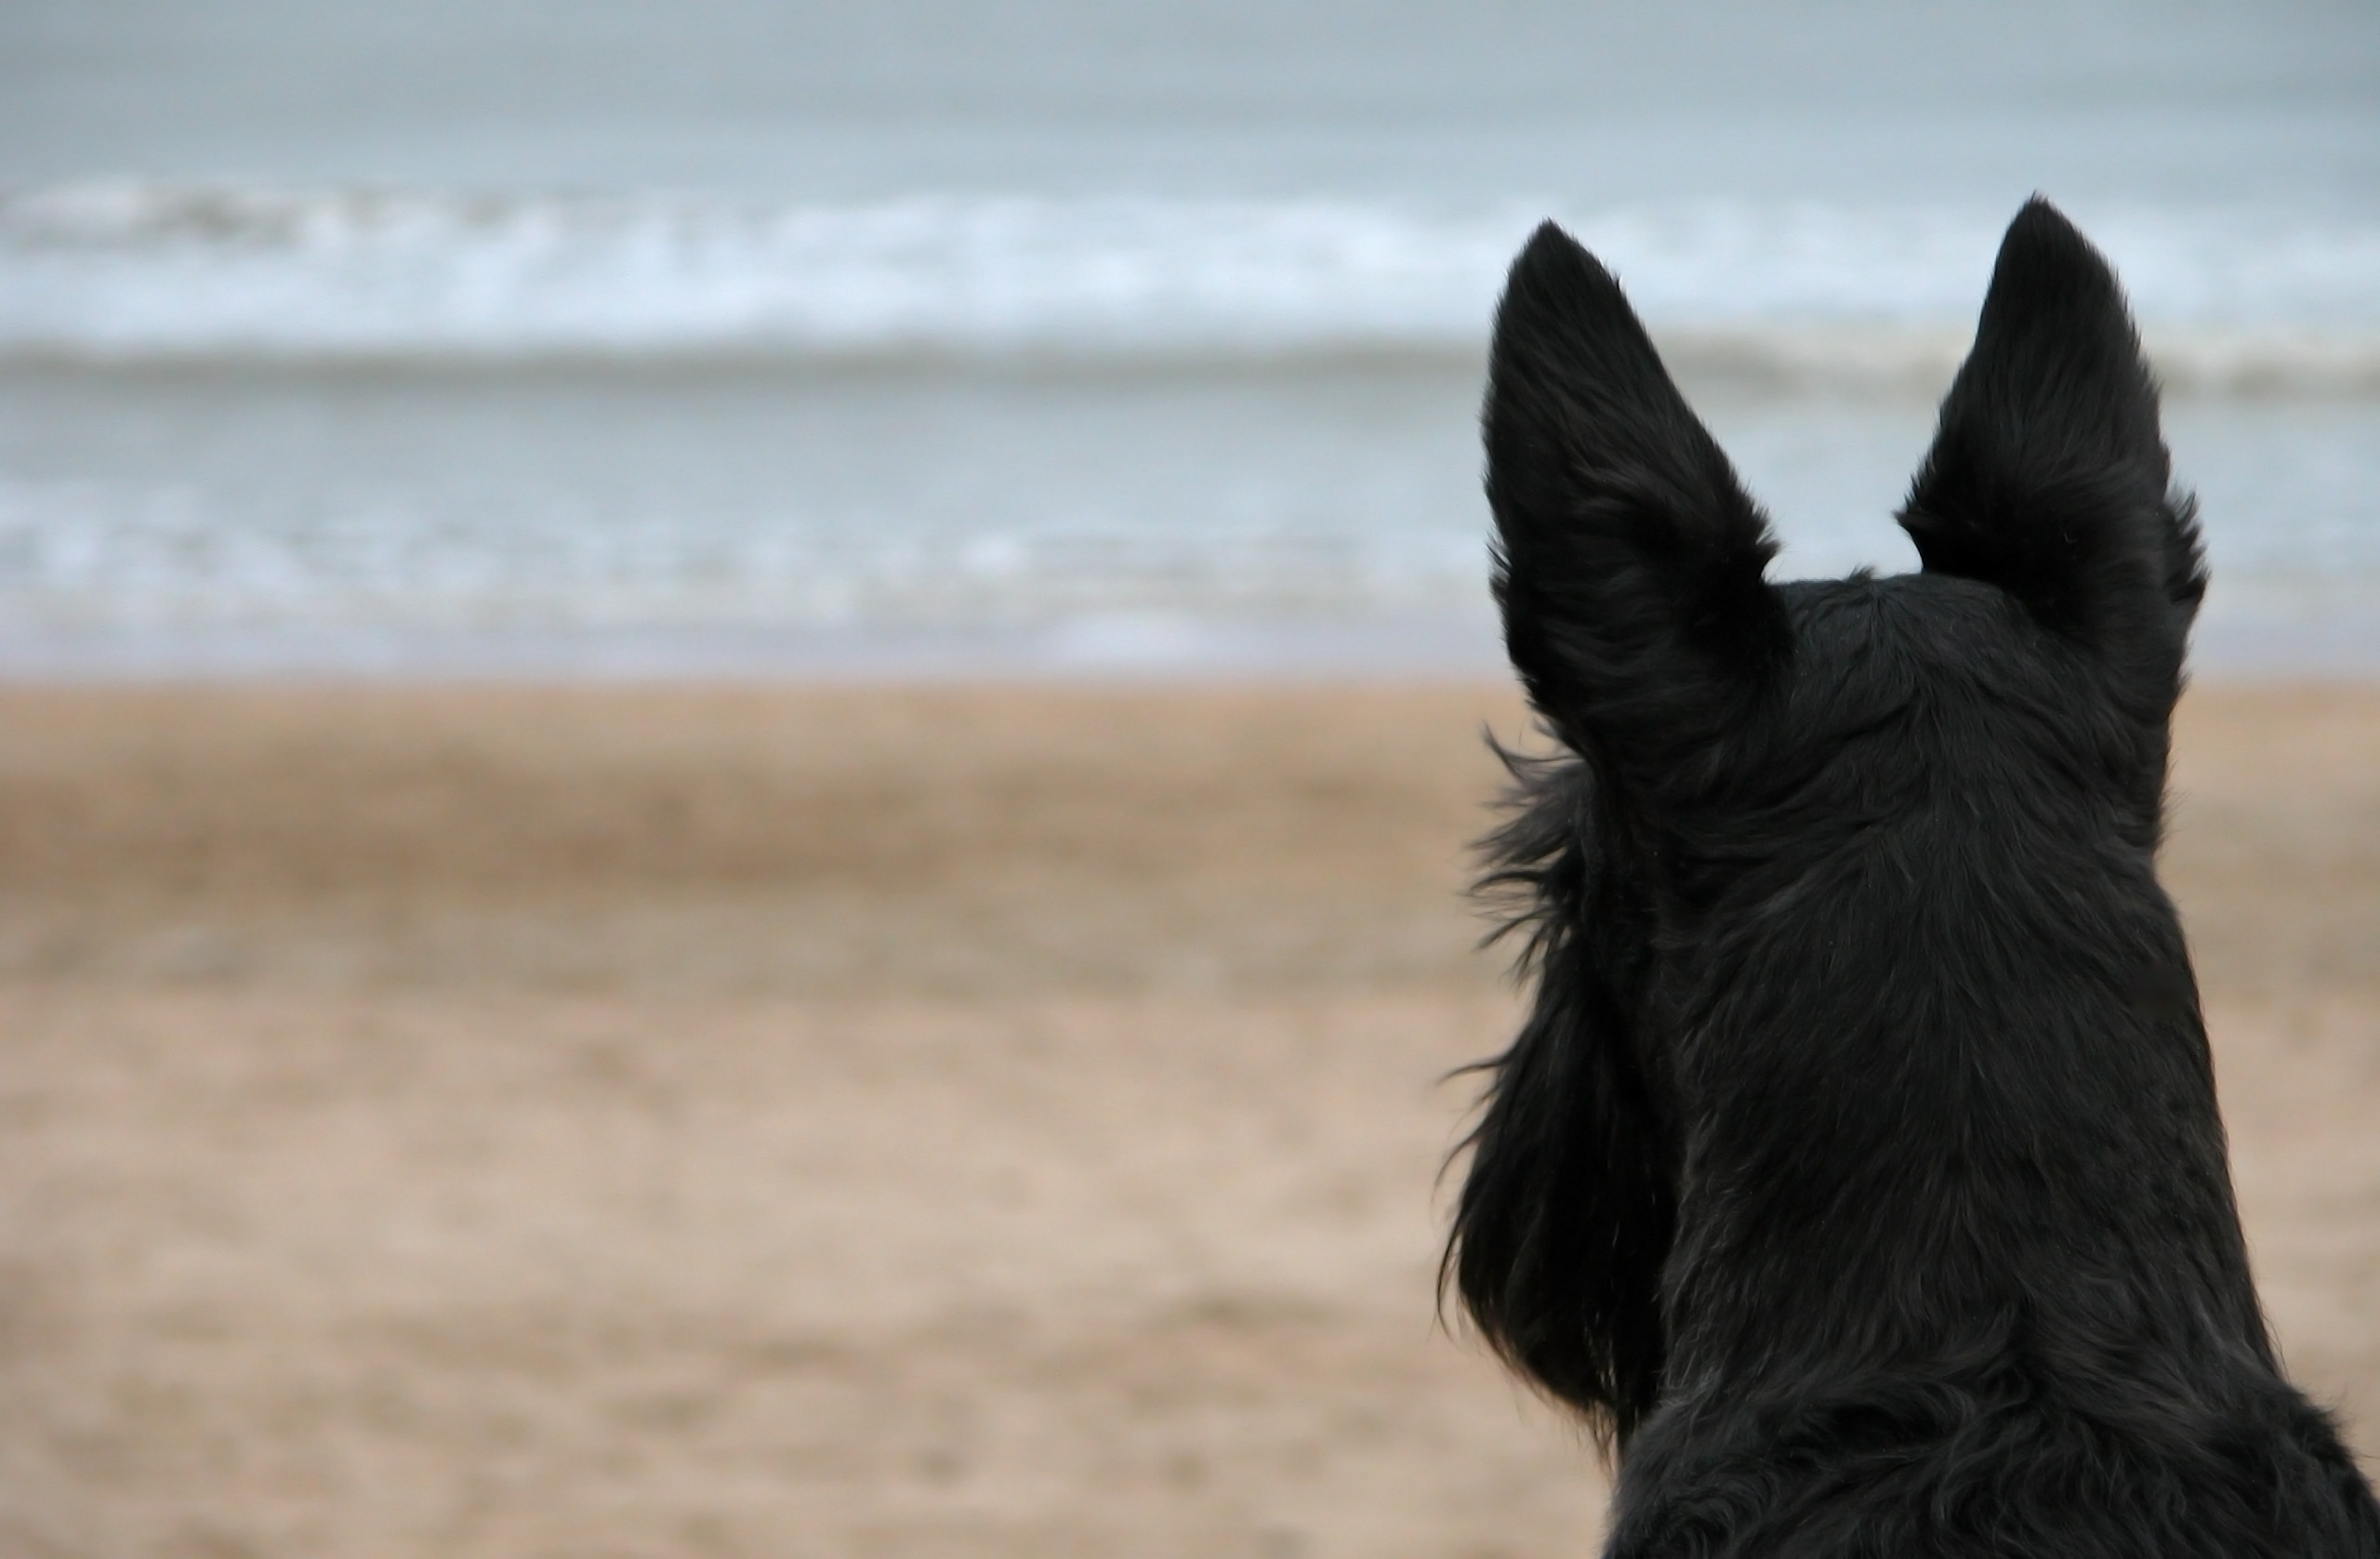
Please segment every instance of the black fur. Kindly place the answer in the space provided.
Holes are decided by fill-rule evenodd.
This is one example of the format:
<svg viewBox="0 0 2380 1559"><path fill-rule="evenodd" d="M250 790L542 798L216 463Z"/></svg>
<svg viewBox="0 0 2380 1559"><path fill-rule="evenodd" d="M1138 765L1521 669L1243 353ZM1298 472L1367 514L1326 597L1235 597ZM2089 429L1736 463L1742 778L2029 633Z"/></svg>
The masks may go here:
<svg viewBox="0 0 2380 1559"><path fill-rule="evenodd" d="M1515 762L1515 815L1491 840L1491 884L1519 895L1535 1008L1492 1077L1448 1251L1448 1275L1486 1336L1518 1369L1588 1417L1620 1457L1609 1553L1630 1556L2380 1555L2380 1511L2331 1422L2281 1378L2249 1276L2194 981L2176 914L2155 877L2171 712L2204 574L2189 500L2171 491L2154 390L2115 281L2096 251L2039 199L2008 230L1978 327L1901 517L1925 564L1911 576L1769 585L1767 522L1676 390L1611 276L1551 224L1516 260L1498 318L1484 426L1508 648L1560 756Z"/></svg>

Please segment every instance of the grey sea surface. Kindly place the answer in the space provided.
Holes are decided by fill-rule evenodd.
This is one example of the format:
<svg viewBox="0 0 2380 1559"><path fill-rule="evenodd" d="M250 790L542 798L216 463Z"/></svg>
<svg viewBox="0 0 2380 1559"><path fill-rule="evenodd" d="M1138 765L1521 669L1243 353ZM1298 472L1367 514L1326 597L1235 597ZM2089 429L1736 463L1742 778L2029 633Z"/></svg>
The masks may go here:
<svg viewBox="0 0 2380 1559"><path fill-rule="evenodd" d="M1556 216L1617 267L1693 397L1779 523L1789 575L1914 562L1890 519L1979 302L2000 224L2037 187L2065 205L2123 272L2162 377L2178 477L2200 491L2217 576L2198 646L2209 669L2278 673L2380 669L2380 11L2361 4L1443 7L1395 0L1235 5L690 5L165 3L26 0L0 11L0 675L1474 674L1496 666L1474 418L1486 335L1502 267L1539 218Z"/></svg>

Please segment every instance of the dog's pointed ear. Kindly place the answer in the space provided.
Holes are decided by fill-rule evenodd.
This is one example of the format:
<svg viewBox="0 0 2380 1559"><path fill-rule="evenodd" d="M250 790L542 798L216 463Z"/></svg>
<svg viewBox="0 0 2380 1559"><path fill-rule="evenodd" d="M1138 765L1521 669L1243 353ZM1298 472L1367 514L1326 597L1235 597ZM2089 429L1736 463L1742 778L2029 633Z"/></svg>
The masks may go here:
<svg viewBox="0 0 2380 1559"><path fill-rule="evenodd" d="M1498 312L1484 419L1489 496L1500 535L1496 585L1510 654L1535 704L1565 739L1632 788L1660 787L1719 738L1788 651L1784 609L1764 578L1776 548L1764 514L1743 490L1724 454L1686 403L1612 275L1551 222L1540 228L1515 262Z"/></svg>
<svg viewBox="0 0 2380 1559"><path fill-rule="evenodd" d="M2169 491L2170 460L2160 431L2157 390L2116 279L2104 258L2062 215L2036 195L2011 223L2000 251L1973 347L1942 405L1937 436L1917 474L1900 519L1927 569L1999 585L2042 623L2162 683L2177 679L2187 631L2205 588L2206 575L2190 500Z"/></svg>

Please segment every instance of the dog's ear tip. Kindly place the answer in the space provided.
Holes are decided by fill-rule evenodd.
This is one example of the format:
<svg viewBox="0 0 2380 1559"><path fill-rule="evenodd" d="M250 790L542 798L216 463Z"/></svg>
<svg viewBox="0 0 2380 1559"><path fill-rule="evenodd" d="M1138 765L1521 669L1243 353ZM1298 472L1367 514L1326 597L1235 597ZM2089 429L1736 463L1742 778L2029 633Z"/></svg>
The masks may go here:
<svg viewBox="0 0 2380 1559"><path fill-rule="evenodd" d="M1995 301L2013 301L2012 294L2022 297L2030 309L2079 306L2093 311L2123 313L2120 286L2107 258L2071 221L2038 192L2028 200L2008 225L2000 246L1986 308Z"/></svg>
<svg viewBox="0 0 2380 1559"><path fill-rule="evenodd" d="M1514 261L1507 280L1506 309L1517 301L1527 306L1549 304L1575 310L1583 300L1608 302L1620 297L1617 281L1588 249L1551 218L1540 223Z"/></svg>
<svg viewBox="0 0 2380 1559"><path fill-rule="evenodd" d="M2096 256L2096 250L2075 224L2038 191L2028 199L2010 221L2002 240L2002 256L2013 254L2066 255L2086 254Z"/></svg>
<svg viewBox="0 0 2380 1559"><path fill-rule="evenodd" d="M2021 234L2028 237L2056 237L2078 243L2082 238L2080 231L2046 196L2037 190L2029 196L2010 223L2007 234L2013 238Z"/></svg>
<svg viewBox="0 0 2380 1559"><path fill-rule="evenodd" d="M1575 266L1580 260L1591 258L1584 247L1554 219L1548 218L1538 225L1515 259L1514 270L1515 274L1539 272L1556 265Z"/></svg>

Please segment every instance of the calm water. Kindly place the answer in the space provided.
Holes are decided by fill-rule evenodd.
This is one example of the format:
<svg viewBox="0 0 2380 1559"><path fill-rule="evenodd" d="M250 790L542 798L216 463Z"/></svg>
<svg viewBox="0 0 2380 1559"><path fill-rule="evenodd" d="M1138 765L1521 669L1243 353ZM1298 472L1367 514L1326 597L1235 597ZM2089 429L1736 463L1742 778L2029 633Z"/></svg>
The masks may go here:
<svg viewBox="0 0 2380 1559"><path fill-rule="evenodd" d="M1539 217L1557 214L1615 266L1787 538L1787 573L1912 562L1889 519L1977 305L2000 223L2034 187L2060 200L2118 262L2165 378L2177 467L2201 490L2218 571L2201 659L2218 667L2380 667L2380 13L2368 5L2009 6L1957 19L1895 6L949 5L301 4L16 4L0 10L0 670L1470 669L1493 666L1474 416L1486 326L1503 263Z"/></svg>

